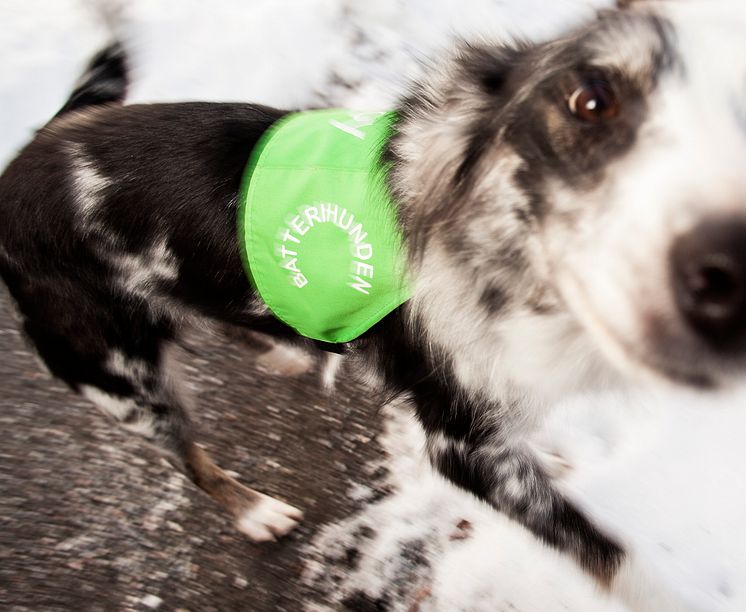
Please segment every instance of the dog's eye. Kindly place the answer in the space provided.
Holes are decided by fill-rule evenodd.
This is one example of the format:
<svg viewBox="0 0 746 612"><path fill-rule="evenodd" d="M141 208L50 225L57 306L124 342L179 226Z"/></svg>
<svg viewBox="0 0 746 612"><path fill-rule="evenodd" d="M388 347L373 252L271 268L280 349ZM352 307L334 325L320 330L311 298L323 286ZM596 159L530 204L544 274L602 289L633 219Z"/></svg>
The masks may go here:
<svg viewBox="0 0 746 612"><path fill-rule="evenodd" d="M588 122L597 122L613 118L619 113L619 103L613 89L605 80L592 80L584 83L573 92L568 99L567 104L571 113L580 120Z"/></svg>

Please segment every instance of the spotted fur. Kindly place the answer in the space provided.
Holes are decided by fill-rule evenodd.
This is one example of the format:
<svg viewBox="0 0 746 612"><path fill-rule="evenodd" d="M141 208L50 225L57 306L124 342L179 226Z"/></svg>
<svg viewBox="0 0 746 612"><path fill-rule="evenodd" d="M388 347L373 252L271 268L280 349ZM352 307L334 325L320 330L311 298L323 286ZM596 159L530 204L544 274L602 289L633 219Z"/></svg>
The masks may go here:
<svg viewBox="0 0 746 612"><path fill-rule="evenodd" d="M572 393L621 384L638 374L704 387L724 384L738 368L737 355L720 351L686 322L672 289L669 253L682 232L690 231L712 210L743 217L746 92L732 83L744 83L743 12L735 2L692 2L635 2L627 9L602 12L594 22L557 40L537 45L465 45L404 100L386 155L391 189L410 256L413 298L357 340L335 349L365 370L386 392L407 398L425 430L433 466L452 481L517 520L547 544L571 555L603 585L631 597L639 572L619 541L599 528L559 492L524 440L550 404ZM234 514L240 527L258 541L283 534L301 517L296 510L239 485L209 460L195 443L187 411L169 373L168 347L190 318L198 316L246 327L304 344L266 309L244 275L235 233L237 192L248 155L262 133L286 112L256 105L199 103L121 106L126 86L122 52L116 48L99 56L70 101L8 168L0 181L0 271L19 307L25 331L52 372L126 426L168 449L194 481ZM588 125L567 110L574 89L591 78L611 83L622 107L614 119ZM707 59L732 51L735 80L724 70L706 70ZM648 608L669 599L646 588Z"/></svg>

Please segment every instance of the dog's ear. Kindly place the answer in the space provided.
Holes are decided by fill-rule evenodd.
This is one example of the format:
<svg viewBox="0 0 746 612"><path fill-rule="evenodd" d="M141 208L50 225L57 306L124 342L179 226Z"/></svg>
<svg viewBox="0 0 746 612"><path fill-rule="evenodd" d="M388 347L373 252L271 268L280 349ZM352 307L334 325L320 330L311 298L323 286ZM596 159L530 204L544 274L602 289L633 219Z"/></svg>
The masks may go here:
<svg viewBox="0 0 746 612"><path fill-rule="evenodd" d="M481 103L476 111L478 118L471 123L471 128L465 127L467 134L466 146L462 153L462 159L454 176L456 185L465 184L487 149L492 146L494 137L503 121L502 114L511 96L511 90L515 87L512 76L523 62L527 51L533 46L525 43L516 43L511 46L464 46L459 60L461 67L467 78L462 81L472 86L476 85L482 94L478 99Z"/></svg>
<svg viewBox="0 0 746 612"><path fill-rule="evenodd" d="M518 43L513 46L463 46L460 62L464 70L468 72L486 94L498 94L503 91L504 87L513 68L518 62L523 53L529 45Z"/></svg>

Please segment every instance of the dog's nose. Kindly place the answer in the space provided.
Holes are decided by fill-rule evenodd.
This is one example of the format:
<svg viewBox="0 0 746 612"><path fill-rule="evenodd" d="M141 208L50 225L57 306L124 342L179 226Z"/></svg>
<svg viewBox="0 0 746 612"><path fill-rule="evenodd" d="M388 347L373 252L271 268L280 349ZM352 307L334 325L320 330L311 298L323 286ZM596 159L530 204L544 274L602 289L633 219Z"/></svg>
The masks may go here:
<svg viewBox="0 0 746 612"><path fill-rule="evenodd" d="M746 220L723 219L701 223L688 233L677 239L672 248L673 283L678 307L690 326L705 340L714 347L723 350L743 345L743 337L746 330Z"/></svg>

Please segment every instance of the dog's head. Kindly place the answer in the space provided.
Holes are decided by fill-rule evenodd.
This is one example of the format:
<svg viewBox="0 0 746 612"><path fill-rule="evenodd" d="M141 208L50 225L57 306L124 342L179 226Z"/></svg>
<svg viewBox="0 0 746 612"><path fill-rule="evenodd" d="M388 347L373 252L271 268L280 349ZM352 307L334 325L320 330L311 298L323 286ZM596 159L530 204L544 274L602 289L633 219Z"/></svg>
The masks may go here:
<svg viewBox="0 0 746 612"><path fill-rule="evenodd" d="M499 309L521 300L522 307L568 309L614 362L692 384L717 385L746 364L746 10L737 2L710 0L637 1L599 14L594 22L563 38L543 44L513 47L468 47L404 105L400 135L391 147L403 168L393 185L403 203L403 223L416 258L424 245L439 243L472 275L486 302L494 295Z"/></svg>

